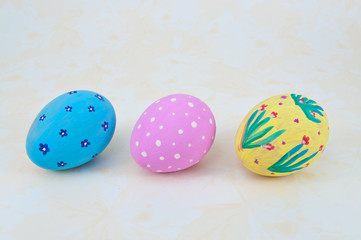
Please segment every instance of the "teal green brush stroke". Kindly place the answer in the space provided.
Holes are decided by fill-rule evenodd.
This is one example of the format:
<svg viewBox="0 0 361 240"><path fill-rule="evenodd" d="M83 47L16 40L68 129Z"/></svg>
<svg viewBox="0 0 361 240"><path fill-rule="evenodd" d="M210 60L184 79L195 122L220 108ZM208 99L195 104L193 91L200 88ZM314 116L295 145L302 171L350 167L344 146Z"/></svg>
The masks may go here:
<svg viewBox="0 0 361 240"><path fill-rule="evenodd" d="M278 131L274 133L262 140L258 140L260 139L270 132L273 128L273 126L268 127L260 131L258 131L261 127L265 125L271 118L270 117L264 118L266 119L261 120L265 114L266 111L262 111L258 116L257 115L259 111L260 110L256 110L251 116L248 121L246 127L242 143L242 148L246 148L247 149L261 147L259 146L265 145L271 142L277 138L286 131L285 129L281 130ZM258 117L253 121L256 116L257 116Z"/></svg>
<svg viewBox="0 0 361 240"><path fill-rule="evenodd" d="M322 121L316 118L312 115L311 111L317 113L322 116L323 116L323 113L320 111L325 111L321 108L323 107L318 106L316 102L300 95L291 94L292 99L294 100L295 104L299 106L304 113L308 119L314 122L319 123ZM298 100L303 99L304 103L303 103Z"/></svg>
<svg viewBox="0 0 361 240"><path fill-rule="evenodd" d="M303 159L295 163L296 161L308 152L308 149L306 149L297 154L295 153L297 152L304 146L303 144L299 144L288 152L279 160L274 164L267 169L272 172L283 173L291 172L303 169L303 167L299 167L304 164L310 160L315 156L316 156L318 152L316 152L310 156Z"/></svg>

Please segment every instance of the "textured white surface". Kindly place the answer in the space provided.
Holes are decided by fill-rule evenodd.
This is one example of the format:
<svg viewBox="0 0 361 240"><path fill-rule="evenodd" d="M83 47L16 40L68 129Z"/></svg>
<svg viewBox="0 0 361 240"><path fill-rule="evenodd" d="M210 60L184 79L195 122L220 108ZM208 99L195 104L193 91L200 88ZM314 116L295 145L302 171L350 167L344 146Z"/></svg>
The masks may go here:
<svg viewBox="0 0 361 240"><path fill-rule="evenodd" d="M361 93L361 1L99 1L4 1L0 2L0 192L0 239L224 239L360 239L361 192L361 134L359 97ZM237 158L234 148L234 138L237 128L245 114L258 102L274 95L289 92L301 93L319 102L328 115L330 123L330 139L325 152L315 164L302 172L283 178L268 178L255 175L244 168ZM113 103L118 119L116 133L108 148L95 160L79 168L61 172L43 170L31 163L25 152L25 138L33 118L47 102L64 92L78 89L86 89L100 92ZM156 99L174 93L187 93L202 99L211 107L217 122L217 135L212 149L200 163L186 171L169 174L155 174L140 168L131 158L129 150L130 133L141 112Z"/></svg>

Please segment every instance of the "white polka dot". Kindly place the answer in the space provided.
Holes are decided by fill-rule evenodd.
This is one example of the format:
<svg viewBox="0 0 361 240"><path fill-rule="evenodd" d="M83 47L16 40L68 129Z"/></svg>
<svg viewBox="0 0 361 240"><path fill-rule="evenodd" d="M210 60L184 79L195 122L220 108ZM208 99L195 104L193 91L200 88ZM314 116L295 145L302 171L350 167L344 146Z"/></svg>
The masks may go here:
<svg viewBox="0 0 361 240"><path fill-rule="evenodd" d="M204 150L204 154L205 153L208 151Z"/></svg>
<svg viewBox="0 0 361 240"><path fill-rule="evenodd" d="M152 166L149 164L147 164L148 169L150 167Z"/></svg>
<svg viewBox="0 0 361 240"><path fill-rule="evenodd" d="M185 113L186 116L188 116L188 113Z"/></svg>
<svg viewBox="0 0 361 240"><path fill-rule="evenodd" d="M172 166L168 166L168 169L172 168Z"/></svg>
<svg viewBox="0 0 361 240"><path fill-rule="evenodd" d="M163 128L162 124L159 128L162 129L163 129Z"/></svg>
<svg viewBox="0 0 361 240"><path fill-rule="evenodd" d="M160 160L163 160L166 159L162 156L161 155Z"/></svg>
<svg viewBox="0 0 361 240"><path fill-rule="evenodd" d="M147 157L147 153L146 152L142 152L141 154L143 157Z"/></svg>
<svg viewBox="0 0 361 240"><path fill-rule="evenodd" d="M176 101L176 98L172 98L171 101L174 102Z"/></svg>
<svg viewBox="0 0 361 240"><path fill-rule="evenodd" d="M172 113L173 117L175 114L176 113Z"/></svg>
<svg viewBox="0 0 361 240"><path fill-rule="evenodd" d="M136 146L139 146L139 142L137 140L135 143Z"/></svg>
<svg viewBox="0 0 361 240"><path fill-rule="evenodd" d="M178 153L174 155L175 160L176 159L179 159L180 157L180 153L179 155Z"/></svg>
<svg viewBox="0 0 361 240"><path fill-rule="evenodd" d="M177 168L177 170L181 170L181 168Z"/></svg>
<svg viewBox="0 0 361 240"><path fill-rule="evenodd" d="M156 140L155 145L156 143L156 146L160 147L161 145L161 141L160 140Z"/></svg>
<svg viewBox="0 0 361 240"><path fill-rule="evenodd" d="M157 109L161 110L164 108L160 107Z"/></svg>
<svg viewBox="0 0 361 240"><path fill-rule="evenodd" d="M190 158L189 162L193 162L192 158L191 160Z"/></svg>
<svg viewBox="0 0 361 240"><path fill-rule="evenodd" d="M137 129L141 128L141 124L139 124L137 128L139 128Z"/></svg>
<svg viewBox="0 0 361 240"><path fill-rule="evenodd" d="M194 120L191 124L192 127L195 128L197 127L197 124Z"/></svg>
<svg viewBox="0 0 361 240"><path fill-rule="evenodd" d="M198 119L201 119L199 115Z"/></svg>
<svg viewBox="0 0 361 240"><path fill-rule="evenodd" d="M152 117L150 120L150 122L154 122L155 121L155 117Z"/></svg>
<svg viewBox="0 0 361 240"><path fill-rule="evenodd" d="M203 107L203 111L206 111L205 107L204 109Z"/></svg>
<svg viewBox="0 0 361 240"><path fill-rule="evenodd" d="M179 129L178 132L179 134L183 134L183 130L181 129Z"/></svg>
<svg viewBox="0 0 361 240"><path fill-rule="evenodd" d="M162 170L156 170L156 172L162 172Z"/></svg>
<svg viewBox="0 0 361 240"><path fill-rule="evenodd" d="M205 140L205 136L202 136L202 140Z"/></svg>
<svg viewBox="0 0 361 240"><path fill-rule="evenodd" d="M213 124L213 122L211 118L209 120L210 124Z"/></svg>
<svg viewBox="0 0 361 240"><path fill-rule="evenodd" d="M195 105L191 102L188 102L188 104L191 108L192 107Z"/></svg>
<svg viewBox="0 0 361 240"><path fill-rule="evenodd" d="M177 144L174 142L171 144L174 146Z"/></svg>
<svg viewBox="0 0 361 240"><path fill-rule="evenodd" d="M191 147L191 144L188 144L188 147Z"/></svg>
<svg viewBox="0 0 361 240"><path fill-rule="evenodd" d="M150 136L150 135L149 131L146 135L146 136Z"/></svg>

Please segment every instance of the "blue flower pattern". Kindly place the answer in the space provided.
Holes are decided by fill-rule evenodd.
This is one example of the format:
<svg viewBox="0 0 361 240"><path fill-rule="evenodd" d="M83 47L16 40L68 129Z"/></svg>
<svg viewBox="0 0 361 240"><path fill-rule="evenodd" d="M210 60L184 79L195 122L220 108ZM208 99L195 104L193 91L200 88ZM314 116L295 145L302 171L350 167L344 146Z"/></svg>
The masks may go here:
<svg viewBox="0 0 361 240"><path fill-rule="evenodd" d="M89 112L94 112L95 110L96 109L92 106L89 106L89 108L88 106Z"/></svg>
<svg viewBox="0 0 361 240"><path fill-rule="evenodd" d="M66 112L71 112L72 111L72 107L68 106L66 108L65 106Z"/></svg>
<svg viewBox="0 0 361 240"><path fill-rule="evenodd" d="M104 122L102 125L102 126L104 129L105 132L108 128L108 125L109 123L105 121Z"/></svg>
<svg viewBox="0 0 361 240"><path fill-rule="evenodd" d="M94 96L100 100L100 101L104 101L104 99L101 95L97 94Z"/></svg>
<svg viewBox="0 0 361 240"><path fill-rule="evenodd" d="M67 135L67 130L63 129L61 129L59 135L61 135L61 137L67 136L68 134Z"/></svg>
<svg viewBox="0 0 361 240"><path fill-rule="evenodd" d="M87 147L91 144L88 140L88 139L83 140L85 141L81 141L81 147Z"/></svg>
<svg viewBox="0 0 361 240"><path fill-rule="evenodd" d="M48 144L44 143L45 144L40 143L39 146L39 151L41 151L43 155L46 155L50 150L48 146ZM89 139L83 139L85 140L81 141L81 146L82 148L87 147L92 144L87 140ZM60 130L59 134L62 138L68 136L67 130L65 129L60 129ZM104 130L104 131L108 130L109 126L109 122L105 121L104 122L101 126ZM58 167L63 167L68 164L67 163L61 161L56 163ZM99 100L104 102L104 97L98 94L95 94L97 95L93 95ZM91 112L95 112L95 108L96 107L89 105L88 109L90 113ZM72 107L68 105L69 106L65 107L66 112L72 112ZM39 121L43 121L46 117L45 113L39 119ZM70 95L77 93L77 91L71 91L67 93ZM98 156L98 153L94 153L96 154L92 155L92 159L93 159Z"/></svg>
<svg viewBox="0 0 361 240"><path fill-rule="evenodd" d="M46 116L44 113L39 119L41 121L45 121L43 120L47 117Z"/></svg>
<svg viewBox="0 0 361 240"><path fill-rule="evenodd" d="M48 146L48 144L44 144L40 143L39 146L39 150L44 154L42 155L46 155L50 150Z"/></svg>
<svg viewBox="0 0 361 240"><path fill-rule="evenodd" d="M58 167L63 167L68 163L66 163L62 161L57 163Z"/></svg>

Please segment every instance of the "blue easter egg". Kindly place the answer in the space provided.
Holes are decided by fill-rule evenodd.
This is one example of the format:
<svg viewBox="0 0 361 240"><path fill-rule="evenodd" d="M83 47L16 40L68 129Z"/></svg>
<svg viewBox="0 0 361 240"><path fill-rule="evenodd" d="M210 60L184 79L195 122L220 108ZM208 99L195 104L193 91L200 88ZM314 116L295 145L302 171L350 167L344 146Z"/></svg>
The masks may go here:
<svg viewBox="0 0 361 240"><path fill-rule="evenodd" d="M72 91L59 96L46 105L37 116L32 125L28 133L26 143L26 150L29 157L34 163L40 167L51 170L63 170L73 168L81 165L93 159L103 151L111 140L116 126L116 118L114 109L111 103L103 96L97 93L89 91L82 90L80 91Z"/></svg>

